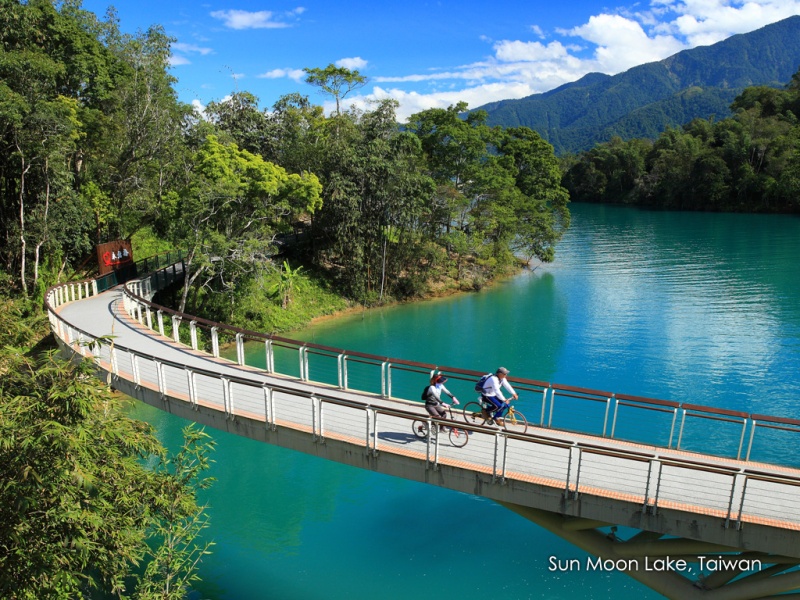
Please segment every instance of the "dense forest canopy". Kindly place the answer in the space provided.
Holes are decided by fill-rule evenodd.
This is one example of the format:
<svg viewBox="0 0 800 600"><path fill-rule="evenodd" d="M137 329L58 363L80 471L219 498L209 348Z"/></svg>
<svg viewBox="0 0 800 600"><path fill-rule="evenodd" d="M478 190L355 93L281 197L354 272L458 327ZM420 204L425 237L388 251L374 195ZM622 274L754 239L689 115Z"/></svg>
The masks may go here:
<svg viewBox="0 0 800 600"><path fill-rule="evenodd" d="M336 100L337 110L329 116L299 93L280 98L267 111L251 93L241 90L224 100L210 103L202 116L178 101L168 66L171 41L158 25L132 36L121 33L113 12L103 20L81 9L79 2L0 0L0 145L0 224L3 236L0 263L23 293L41 289L89 261L95 244L148 231L165 244L187 250L189 274L178 305L217 318L237 318L235 306L271 276L288 273L282 266L285 258L327 279L344 297L367 304L424 294L431 283L445 278L464 288L474 287L512 266L519 257L552 260L555 245L570 219L553 149L532 130L489 128L480 111L465 121L457 117L466 105L420 112L403 128L397 122L394 101L381 101L363 111L345 107L347 94L367 82L359 72L332 66L306 69L307 82Z"/></svg>
<svg viewBox="0 0 800 600"><path fill-rule="evenodd" d="M118 239L133 239L135 250L184 249L188 268L182 291L173 295L177 308L265 332L295 326L323 310L336 310L348 301L371 304L420 295L442 280L457 288L473 288L526 259L552 260L556 242L569 224L568 198L552 148L530 129L487 128L483 112L461 121L464 105L421 112L404 128L397 123L395 102L382 101L362 111L345 106L347 95L367 81L359 72L333 66L306 69L307 82L337 101L331 116L298 93L279 98L268 111L246 90L208 105L203 115L178 100L169 66L171 40L158 25L132 35L122 33L113 10L102 19L82 8L79 0L0 0L0 487L0 597L16 599L117 597L183 599L197 575L197 565L210 546L196 541L207 520L196 494L212 482L204 474L213 444L204 433L187 428L183 447L171 455L160 445L147 425L128 419L120 400L83 365L60 362L46 348L47 319L40 308L45 289L55 283L93 275L95 245Z"/></svg>
<svg viewBox="0 0 800 600"><path fill-rule="evenodd" d="M574 201L624 203L676 209L740 211L747 212L796 212L800 207L800 70L783 90L764 86L748 88L732 103L733 117L719 121L696 119L680 128L669 129L654 141L635 139L627 142L616 138L579 155L563 159L566 172L563 181Z"/></svg>
<svg viewBox="0 0 800 600"><path fill-rule="evenodd" d="M568 160L566 178L550 144L529 127L491 128L482 110L461 119L466 104L421 111L399 126L394 101L383 100L362 111L345 105L347 95L367 81L361 73L332 65L305 69L308 83L335 99L336 111L329 115L298 93L278 98L268 110L247 90L208 105L203 115L178 100L169 66L171 40L158 25L132 35L122 33L113 10L102 19L81 8L80 0L0 0L0 596L7 598L69 598L114 597L183 599L209 546L194 543L207 521L196 494L211 483L204 475L213 445L203 433L187 428L183 448L169 455L145 425L128 419L118 399L82 366L62 363L36 345L48 327L40 306L44 290L53 283L92 275L95 244L132 237L140 250L181 248L187 252L187 273L176 307L210 318L268 332L298 325L324 307L336 310L349 301L368 305L421 295L442 282L468 290L528 259L552 260L557 242L570 223L567 186L575 199L643 203L668 207L755 210L796 210L800 188L799 73L785 90L750 88L734 101L735 118L719 122L697 121L667 132L656 142L616 140Z"/></svg>

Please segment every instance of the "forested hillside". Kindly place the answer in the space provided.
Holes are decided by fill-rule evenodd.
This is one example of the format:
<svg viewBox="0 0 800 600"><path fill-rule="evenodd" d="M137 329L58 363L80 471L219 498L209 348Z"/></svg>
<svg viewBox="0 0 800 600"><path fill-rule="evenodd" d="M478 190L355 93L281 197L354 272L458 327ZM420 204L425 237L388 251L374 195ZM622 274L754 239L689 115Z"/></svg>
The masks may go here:
<svg viewBox="0 0 800 600"><path fill-rule="evenodd" d="M736 35L714 45L687 50L661 61L638 66L614 76L593 73L551 91L516 100L507 100L478 107L487 112L489 125L530 127L552 144L558 154L581 151L617 136L626 139L645 137L653 139L668 127L680 126L696 118L725 118L731 115L729 107L734 98L747 86L763 85L776 87L784 84L800 66L800 16L795 16L746 34Z"/></svg>
<svg viewBox="0 0 800 600"><path fill-rule="evenodd" d="M626 203L676 209L757 212L795 212L800 210L800 70L783 90L764 86L748 88L730 105L734 117L716 121L697 119L680 128L670 128L654 141L639 139L627 141L617 138L578 155L565 158L565 183L573 201Z"/></svg>
<svg viewBox="0 0 800 600"><path fill-rule="evenodd" d="M123 35L114 19L100 20L72 3L4 0L0 18L0 227L3 236L0 264L21 294L41 293L45 287L90 263L94 244L146 234L160 246L185 248L190 272L180 306L219 319L248 320L234 308L248 303L253 317L291 307L285 296L262 293L260 303L244 302L245 296L277 286L303 265L299 280L311 275L329 281L337 293L365 305L424 294L431 282L447 279L462 287L475 287L512 265L516 255L551 259L558 236L568 224L567 199L552 148L530 129L491 129L485 123L485 113L475 112L467 121L457 118L464 105L415 114L403 130L397 125L393 100L381 102L366 112L340 109L329 115L297 93L278 99L268 110L248 91L235 92L229 100L211 103L203 116L177 101L168 64L171 41L157 25L135 36ZM338 100L365 81L358 72L332 66L307 69L307 81Z"/></svg>
<svg viewBox="0 0 800 600"><path fill-rule="evenodd" d="M208 546L194 543L207 520L195 494L211 483L203 474L213 445L203 433L187 428L184 447L170 456L146 425L128 419L119 400L83 366L62 363L47 350L47 318L41 313L44 290L56 283L96 273L95 244L130 238L138 259L159 249L181 248L187 252L187 277L177 307L201 316L267 332L297 327L312 317L354 303L368 305L421 295L437 284L470 289L517 265L520 257L552 260L556 242L569 223L568 199L552 147L527 128L496 130L485 125L485 112L461 120L464 105L420 112L402 129L397 125L393 101L383 101L365 112L340 109L340 100L366 80L357 72L333 66L306 69L307 81L336 99L337 110L329 116L299 93L276 99L268 111L246 90L209 105L203 115L178 101L169 67L171 40L158 25L135 35L123 34L113 12L103 20L82 9L78 0L0 0L0 597L14 599L106 597L175 600L185 598Z"/></svg>

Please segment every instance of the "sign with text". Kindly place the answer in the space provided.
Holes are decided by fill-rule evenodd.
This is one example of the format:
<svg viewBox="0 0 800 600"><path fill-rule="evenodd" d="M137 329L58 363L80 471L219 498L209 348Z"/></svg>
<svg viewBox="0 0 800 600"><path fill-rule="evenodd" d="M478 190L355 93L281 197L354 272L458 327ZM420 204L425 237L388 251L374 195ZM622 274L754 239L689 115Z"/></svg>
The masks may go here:
<svg viewBox="0 0 800 600"><path fill-rule="evenodd" d="M101 276L106 274L129 266L133 264L133 256L130 242L126 240L117 240L97 245L96 249L98 261L99 273Z"/></svg>

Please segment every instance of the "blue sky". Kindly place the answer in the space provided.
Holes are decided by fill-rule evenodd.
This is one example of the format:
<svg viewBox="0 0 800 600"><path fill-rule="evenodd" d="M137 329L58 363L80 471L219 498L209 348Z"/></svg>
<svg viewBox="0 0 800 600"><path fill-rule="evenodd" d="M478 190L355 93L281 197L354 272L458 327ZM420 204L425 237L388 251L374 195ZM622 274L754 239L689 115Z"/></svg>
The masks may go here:
<svg viewBox="0 0 800 600"><path fill-rule="evenodd" d="M377 0L336 2L311 0L250 0L198 2L187 0L121 0L115 4L123 31L132 32L159 23L175 41L171 62L180 99L202 109L210 100L220 101L235 91L248 91L259 97L262 108L270 108L283 93L299 92L330 109L330 102L304 81L302 68L335 64L358 70L369 79L367 85L345 99L345 105L366 106L371 99L393 97L401 103L397 115L402 121L415 112L432 107L446 107L463 99L472 109L489 102L540 93L575 80L589 72L618 73L642 63L659 60L687 48L711 44L737 33L745 33L800 12L800 0L653 0L619 5L590 0L476 1ZM110 3L104 0L84 0L84 8L103 16Z"/></svg>

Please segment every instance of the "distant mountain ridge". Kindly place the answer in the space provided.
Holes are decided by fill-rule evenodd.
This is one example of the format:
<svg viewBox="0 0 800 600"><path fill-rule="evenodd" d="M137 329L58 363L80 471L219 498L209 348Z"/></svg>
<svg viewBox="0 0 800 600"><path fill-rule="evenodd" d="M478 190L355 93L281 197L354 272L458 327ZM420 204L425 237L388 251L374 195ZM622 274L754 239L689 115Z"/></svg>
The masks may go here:
<svg viewBox="0 0 800 600"><path fill-rule="evenodd" d="M668 126L679 126L697 117L721 119L730 116L729 104L745 87L757 85L783 87L800 67L800 16L794 16L749 33L736 35L713 45L686 50L660 61L638 66L613 76L593 72L576 81L543 93L516 100L504 100L477 107L488 112L488 124L507 127L526 126L535 130L552 144L558 154L588 149L617 135L625 139L636 137L654 138Z"/></svg>

